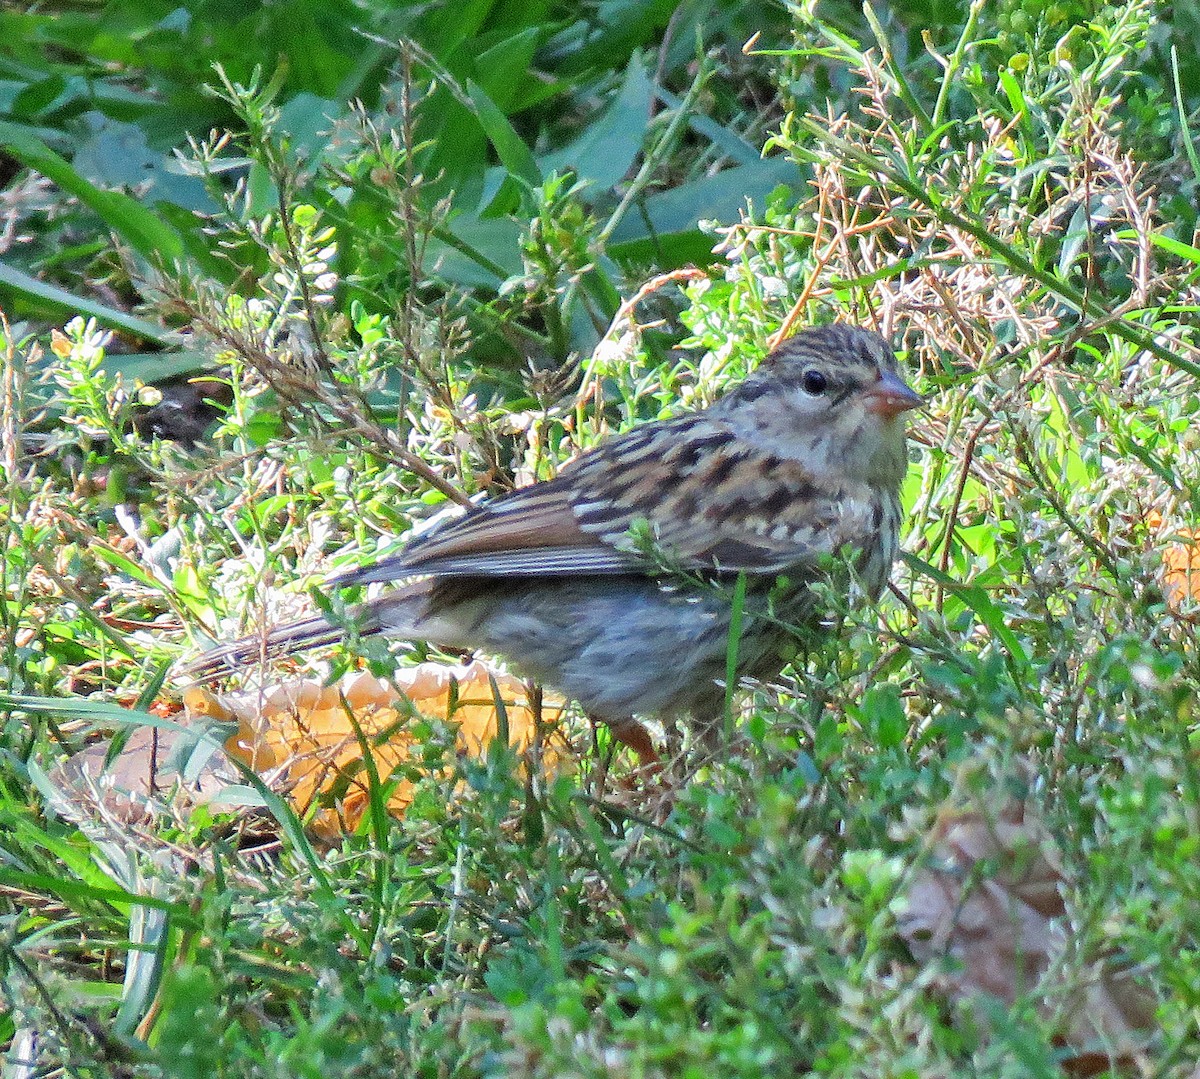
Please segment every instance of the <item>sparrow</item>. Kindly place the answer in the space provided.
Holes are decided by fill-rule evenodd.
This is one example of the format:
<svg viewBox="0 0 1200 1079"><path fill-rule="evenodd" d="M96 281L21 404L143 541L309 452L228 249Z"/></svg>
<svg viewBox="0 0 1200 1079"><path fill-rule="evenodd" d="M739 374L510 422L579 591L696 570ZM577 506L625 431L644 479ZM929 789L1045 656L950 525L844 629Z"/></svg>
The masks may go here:
<svg viewBox="0 0 1200 1079"><path fill-rule="evenodd" d="M745 574L739 638L732 647L737 678L773 679L794 652L795 627L817 630L827 617L812 586L821 580L877 599L897 553L901 521L900 486L908 468L904 415L924 401L898 373L896 357L882 336L862 328L838 323L804 330L777 346L743 382L705 409L643 424L603 441L564 467L557 476L485 502L412 541L398 553L377 558L329 582L335 588L401 580L402 585L358 606L351 616L359 632L425 642L453 651L481 650L508 659L523 675L562 691L648 762L658 759L652 740L636 715L684 719L710 745L720 744L733 613L733 583ZM265 653L275 655L335 643L345 631L317 616L212 650L190 669L204 680ZM834 574L839 554L851 574Z"/></svg>

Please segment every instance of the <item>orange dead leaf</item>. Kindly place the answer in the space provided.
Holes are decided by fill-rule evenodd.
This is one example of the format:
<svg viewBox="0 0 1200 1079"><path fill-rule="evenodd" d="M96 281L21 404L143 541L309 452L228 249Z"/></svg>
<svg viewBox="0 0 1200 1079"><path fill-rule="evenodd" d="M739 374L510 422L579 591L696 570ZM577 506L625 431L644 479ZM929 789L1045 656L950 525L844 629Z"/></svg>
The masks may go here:
<svg viewBox="0 0 1200 1079"><path fill-rule="evenodd" d="M60 330L56 328L52 328L51 333L51 351L60 359L67 359L71 354L73 347L69 338Z"/></svg>
<svg viewBox="0 0 1200 1079"><path fill-rule="evenodd" d="M537 734L534 714L528 703L524 683L477 661L457 667L428 663L397 672L396 685L365 673L350 675L330 687L313 680L294 680L262 691L216 696L205 692L184 700L192 714L237 720L239 730L227 741L225 750L282 787L300 814L307 813L315 801L336 803L318 808L313 817L314 831L327 837L357 826L369 802L369 788L359 734L370 746L375 769L383 780L413 759L410 719L414 712L456 723L459 750L478 757L498 734L497 691L505 707L510 742L519 753L531 746ZM401 815L412 801L413 783L407 777L394 782L388 801L390 812ZM543 706L549 727L556 723L564 704L559 699ZM542 755L549 764L557 764L563 755L552 745Z"/></svg>
<svg viewBox="0 0 1200 1079"><path fill-rule="evenodd" d="M1163 590L1171 606L1178 607L1187 599L1200 600L1200 531L1180 528L1173 528L1164 532L1162 516L1156 510L1146 515L1146 524L1151 530L1171 539L1162 546L1161 556L1164 569L1163 578Z"/></svg>

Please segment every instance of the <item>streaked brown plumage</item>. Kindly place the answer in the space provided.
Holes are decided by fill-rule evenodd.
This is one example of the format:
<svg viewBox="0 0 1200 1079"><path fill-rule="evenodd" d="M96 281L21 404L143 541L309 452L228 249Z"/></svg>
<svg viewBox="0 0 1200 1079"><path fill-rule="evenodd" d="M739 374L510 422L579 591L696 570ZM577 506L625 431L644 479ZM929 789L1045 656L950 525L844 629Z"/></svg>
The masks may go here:
<svg viewBox="0 0 1200 1079"><path fill-rule="evenodd" d="M898 491L907 467L903 413L922 401L899 377L891 350L878 334L838 324L803 331L777 348L748 379L708 409L642 425L601 444L564 468L559 476L484 504L385 557L337 579L336 586L417 578L360 606L360 630L461 649L479 648L510 658L524 672L565 692L642 754L652 755L651 743L633 714L687 715L706 733L721 713L731 614L726 589L697 587L667 574L640 550L630 529L647 531L670 564L718 583L745 571L749 585L738 652L738 676L771 677L782 667L790 634L785 625L814 625L820 618L809 585L821 575L823 557L856 548L855 573L868 595L880 593L896 553L900 518ZM280 653L335 641L341 632L319 617L271 631L267 650ZM193 669L204 678L259 655L260 639L248 638L210 653Z"/></svg>

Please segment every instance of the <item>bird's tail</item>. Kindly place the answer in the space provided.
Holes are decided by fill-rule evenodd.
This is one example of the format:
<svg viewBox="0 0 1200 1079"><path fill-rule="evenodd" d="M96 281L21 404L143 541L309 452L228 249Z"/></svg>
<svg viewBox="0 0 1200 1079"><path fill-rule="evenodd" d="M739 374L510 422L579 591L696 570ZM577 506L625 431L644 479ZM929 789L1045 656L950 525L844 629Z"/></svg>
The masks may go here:
<svg viewBox="0 0 1200 1079"><path fill-rule="evenodd" d="M420 625L425 609L429 581L420 581L353 608L341 626L320 615L289 623L266 632L253 634L210 650L182 670L181 674L195 684L213 681L227 674L243 673L248 666L311 649L331 646L350 636L368 636L381 633L403 640L424 640L428 637Z"/></svg>

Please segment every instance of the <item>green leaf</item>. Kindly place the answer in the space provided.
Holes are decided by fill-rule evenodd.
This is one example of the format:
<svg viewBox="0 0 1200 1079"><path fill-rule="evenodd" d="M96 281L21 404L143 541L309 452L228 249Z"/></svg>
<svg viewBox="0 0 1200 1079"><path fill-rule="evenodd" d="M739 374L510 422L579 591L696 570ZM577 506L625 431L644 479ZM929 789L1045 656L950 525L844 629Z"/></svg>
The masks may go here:
<svg viewBox="0 0 1200 1079"><path fill-rule="evenodd" d="M508 114L513 112L512 106L521 86L529 81L528 74L538 44L544 33L540 27L528 27L516 34L507 37L481 52L475 57L474 69L477 80L492 100Z"/></svg>
<svg viewBox="0 0 1200 1079"><path fill-rule="evenodd" d="M1027 685L1032 679L1032 668L1029 655L1024 646L1008 625L1004 611L992 600L983 587L977 584L966 584L951 577L925 560L905 550L900 556L915 572L927 576L957 597L974 613L984 627L1003 645L1005 661L1018 685Z"/></svg>
<svg viewBox="0 0 1200 1079"><path fill-rule="evenodd" d="M1195 246L1158 233L1150 233L1147 237L1152 245L1188 261L1193 263L1200 264L1200 247ZM1139 238L1139 234L1133 230L1122 230L1116 233L1117 238L1135 240Z"/></svg>
<svg viewBox="0 0 1200 1079"><path fill-rule="evenodd" d="M146 383L153 383L183 375L212 371L214 367L213 359L207 353L195 350L184 350L179 352L137 353L106 353L103 368L111 374L119 374L127 380L139 380Z"/></svg>
<svg viewBox="0 0 1200 1079"><path fill-rule="evenodd" d="M478 84L468 80L467 89L482 127L508 172L533 187L540 185L542 177L533 155L501 110Z"/></svg>
<svg viewBox="0 0 1200 1079"><path fill-rule="evenodd" d="M80 176L103 189L137 188L141 205L171 203L189 212L213 213L219 208L200 177L183 173L173 155L163 153L153 148L142 125L115 120L92 112L84 118L90 133L81 136L70 152L71 165Z"/></svg>
<svg viewBox="0 0 1200 1079"><path fill-rule="evenodd" d="M589 124L577 139L565 147L542 156L540 162L543 175L571 168L583 179L590 180L605 191L620 182L629 171L643 145L653 92L653 85L640 55L634 55L628 64L620 91L607 106L599 119Z"/></svg>
<svg viewBox="0 0 1200 1079"><path fill-rule="evenodd" d="M688 117L688 127L709 140L715 148L738 164L753 164L760 160L762 155L760 148L743 138L735 131L718 123L702 113L696 113ZM647 79L648 88L653 89L660 100L669 108L674 110L683 106L684 98L668 91L661 87L651 88Z"/></svg>
<svg viewBox="0 0 1200 1079"><path fill-rule="evenodd" d="M734 221L749 200L764 205L768 196L779 184L800 187L802 177L797 165L783 156L759 160L751 165L736 166L651 197L644 202L644 214L633 213L627 214L613 234L613 240L618 242L633 239L645 233L647 221L653 234L684 232L695 228L700 220Z"/></svg>
<svg viewBox="0 0 1200 1079"><path fill-rule="evenodd" d="M864 696L861 711L866 728L874 737L879 749L892 749L902 744L908 732L908 723L900 693L899 687L892 683L883 683L872 686Z"/></svg>
<svg viewBox="0 0 1200 1079"><path fill-rule="evenodd" d="M120 192L101 190L89 182L64 158L40 140L9 125L0 123L0 144L24 165L40 173L90 208L140 255L152 264L170 264L183 260L184 242L177 231L164 223L160 217L131 197Z"/></svg>
<svg viewBox="0 0 1200 1079"><path fill-rule="evenodd" d="M169 333L163 328L92 300L80 297L54 285L39 280L0 261L0 286L6 286L35 304L49 305L53 309L93 317L101 324L114 329L119 329L143 339L166 345L169 341Z"/></svg>

